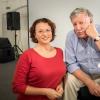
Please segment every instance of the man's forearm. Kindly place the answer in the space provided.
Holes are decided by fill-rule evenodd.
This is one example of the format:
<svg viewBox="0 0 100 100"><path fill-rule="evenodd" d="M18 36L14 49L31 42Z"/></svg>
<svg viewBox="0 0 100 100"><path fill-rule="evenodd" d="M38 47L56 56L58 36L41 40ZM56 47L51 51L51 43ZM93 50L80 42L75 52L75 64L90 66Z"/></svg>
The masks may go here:
<svg viewBox="0 0 100 100"><path fill-rule="evenodd" d="M75 76L87 86L92 82L90 81L94 81L89 77L91 76L88 75L80 69L79 69L74 72L73 73Z"/></svg>

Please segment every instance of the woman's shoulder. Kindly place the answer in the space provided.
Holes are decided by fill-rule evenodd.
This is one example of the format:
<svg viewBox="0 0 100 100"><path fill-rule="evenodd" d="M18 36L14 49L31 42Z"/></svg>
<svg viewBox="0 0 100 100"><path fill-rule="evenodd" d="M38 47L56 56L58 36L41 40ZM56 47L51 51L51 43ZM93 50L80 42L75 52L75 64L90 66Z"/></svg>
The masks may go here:
<svg viewBox="0 0 100 100"><path fill-rule="evenodd" d="M28 49L24 51L21 55L22 56L26 56L31 55L33 51L32 52L32 48L28 48Z"/></svg>
<svg viewBox="0 0 100 100"><path fill-rule="evenodd" d="M27 61L25 60L31 61L32 55L33 55L32 52L32 48L30 48L26 50L20 55L19 60L24 61L22 60Z"/></svg>
<svg viewBox="0 0 100 100"><path fill-rule="evenodd" d="M63 52L62 48L58 47L55 47L56 50L62 52Z"/></svg>

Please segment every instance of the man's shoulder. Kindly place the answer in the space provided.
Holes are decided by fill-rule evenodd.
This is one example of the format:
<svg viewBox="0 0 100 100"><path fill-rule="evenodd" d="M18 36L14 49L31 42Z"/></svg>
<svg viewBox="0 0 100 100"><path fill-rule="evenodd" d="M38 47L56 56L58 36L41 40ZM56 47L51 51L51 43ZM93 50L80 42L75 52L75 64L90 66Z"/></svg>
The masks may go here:
<svg viewBox="0 0 100 100"><path fill-rule="evenodd" d="M68 32L68 36L70 34L71 35L75 33L74 30L71 30Z"/></svg>
<svg viewBox="0 0 100 100"><path fill-rule="evenodd" d="M67 35L67 39L71 39L69 38L73 39L76 38L76 34L75 34L74 30L72 30L68 32Z"/></svg>

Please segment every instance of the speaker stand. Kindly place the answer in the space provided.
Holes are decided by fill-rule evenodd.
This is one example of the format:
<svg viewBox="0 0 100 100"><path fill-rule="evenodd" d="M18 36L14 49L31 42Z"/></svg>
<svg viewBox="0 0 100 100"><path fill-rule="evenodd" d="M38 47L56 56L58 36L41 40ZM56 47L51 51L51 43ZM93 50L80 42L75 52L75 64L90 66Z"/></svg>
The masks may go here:
<svg viewBox="0 0 100 100"><path fill-rule="evenodd" d="M23 52L17 44L16 39L17 41L16 29L15 32L15 45L14 46L15 58L18 58L20 54L19 53L18 51L22 52L23 54Z"/></svg>

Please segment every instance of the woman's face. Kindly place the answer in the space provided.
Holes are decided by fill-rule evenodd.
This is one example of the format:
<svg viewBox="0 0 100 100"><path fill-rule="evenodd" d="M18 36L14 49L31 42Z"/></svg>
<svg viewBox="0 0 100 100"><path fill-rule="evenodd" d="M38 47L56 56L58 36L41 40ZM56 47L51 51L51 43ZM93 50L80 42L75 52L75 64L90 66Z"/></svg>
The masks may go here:
<svg viewBox="0 0 100 100"><path fill-rule="evenodd" d="M81 13L76 16L73 16L71 22L72 20L72 22L74 29L74 30L76 34L79 38L87 38L86 30L87 28L90 23L90 17L88 17L85 13Z"/></svg>
<svg viewBox="0 0 100 100"><path fill-rule="evenodd" d="M49 44L52 39L52 32L51 28L48 24L48 23L41 22L36 25L36 27L35 31L36 29L35 33L36 33L35 37L38 41L38 43L43 44Z"/></svg>

